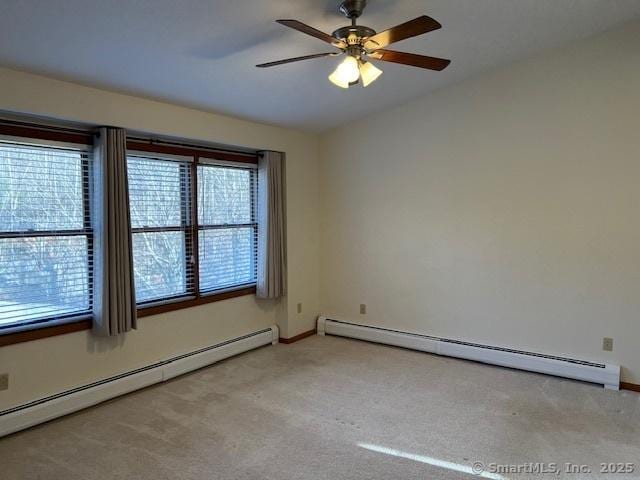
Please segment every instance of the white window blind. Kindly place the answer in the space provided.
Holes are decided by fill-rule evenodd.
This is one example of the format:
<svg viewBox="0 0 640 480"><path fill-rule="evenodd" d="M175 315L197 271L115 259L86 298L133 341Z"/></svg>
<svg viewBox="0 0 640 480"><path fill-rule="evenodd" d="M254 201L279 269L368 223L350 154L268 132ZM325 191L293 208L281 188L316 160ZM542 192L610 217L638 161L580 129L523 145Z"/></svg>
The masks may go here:
<svg viewBox="0 0 640 480"><path fill-rule="evenodd" d="M199 276L200 291L203 293L256 282L257 246L257 224L256 217L257 173L256 168L206 165L198 165L197 170Z"/></svg>
<svg viewBox="0 0 640 480"><path fill-rule="evenodd" d="M191 162L130 155L127 160L133 248L134 276L137 304L180 297L193 293L193 256L191 224Z"/></svg>
<svg viewBox="0 0 640 480"><path fill-rule="evenodd" d="M0 141L0 330L9 328L90 314L92 305L93 239L90 216L91 157L86 150Z"/></svg>

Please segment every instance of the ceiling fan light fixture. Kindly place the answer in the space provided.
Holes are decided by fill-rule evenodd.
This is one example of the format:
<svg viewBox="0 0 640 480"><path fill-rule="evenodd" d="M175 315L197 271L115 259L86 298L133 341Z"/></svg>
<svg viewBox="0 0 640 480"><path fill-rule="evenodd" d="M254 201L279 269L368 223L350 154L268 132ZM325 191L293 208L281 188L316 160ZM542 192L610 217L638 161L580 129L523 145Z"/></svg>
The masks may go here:
<svg viewBox="0 0 640 480"><path fill-rule="evenodd" d="M349 87L349 82L344 80L340 77L338 75L336 71L334 71L328 78L333 84L341 88L348 89Z"/></svg>
<svg viewBox="0 0 640 480"><path fill-rule="evenodd" d="M350 83L357 82L360 76L359 64L357 59L351 56L347 56L338 66L334 72L328 77L332 83L342 88L348 88Z"/></svg>
<svg viewBox="0 0 640 480"><path fill-rule="evenodd" d="M363 61L360 65L360 73L363 85L363 87L366 87L375 81L383 72L382 70L378 68L370 62Z"/></svg>

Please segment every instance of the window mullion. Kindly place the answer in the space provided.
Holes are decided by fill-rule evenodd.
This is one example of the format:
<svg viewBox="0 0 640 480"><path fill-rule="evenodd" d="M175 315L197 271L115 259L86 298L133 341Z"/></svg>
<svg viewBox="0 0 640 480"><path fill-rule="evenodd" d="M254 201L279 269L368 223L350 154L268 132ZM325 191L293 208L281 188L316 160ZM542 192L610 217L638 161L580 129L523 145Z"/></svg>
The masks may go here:
<svg viewBox="0 0 640 480"><path fill-rule="evenodd" d="M9 231L5 232L0 232L0 239L19 238L27 238L50 237L57 236L61 237L66 236L82 236L89 235L92 230L80 230L39 230L19 231L13 232Z"/></svg>
<svg viewBox="0 0 640 480"><path fill-rule="evenodd" d="M252 228L256 226L256 222L251 222L249 223L225 224L213 224L199 225L199 229L202 230L229 229L238 228Z"/></svg>

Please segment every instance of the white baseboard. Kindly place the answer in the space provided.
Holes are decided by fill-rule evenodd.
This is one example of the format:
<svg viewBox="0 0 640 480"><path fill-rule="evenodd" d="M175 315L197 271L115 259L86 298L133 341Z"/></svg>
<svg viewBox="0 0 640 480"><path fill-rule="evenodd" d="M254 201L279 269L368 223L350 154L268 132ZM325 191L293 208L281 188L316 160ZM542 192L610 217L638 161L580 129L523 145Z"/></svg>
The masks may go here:
<svg viewBox="0 0 640 480"><path fill-rule="evenodd" d="M399 331L378 327L355 324L344 320L320 316L318 320L318 335L328 334L358 339L452 357L476 361L484 363L601 384L607 389L618 390L620 382L620 366L545 355L453 340Z"/></svg>
<svg viewBox="0 0 640 480"><path fill-rule="evenodd" d="M265 345L278 343L279 333L278 327L274 325L269 328L185 354L130 372L125 373L36 401L0 412L0 437L25 429L97 404L121 395L158 383L165 381L185 373L210 365L224 359Z"/></svg>

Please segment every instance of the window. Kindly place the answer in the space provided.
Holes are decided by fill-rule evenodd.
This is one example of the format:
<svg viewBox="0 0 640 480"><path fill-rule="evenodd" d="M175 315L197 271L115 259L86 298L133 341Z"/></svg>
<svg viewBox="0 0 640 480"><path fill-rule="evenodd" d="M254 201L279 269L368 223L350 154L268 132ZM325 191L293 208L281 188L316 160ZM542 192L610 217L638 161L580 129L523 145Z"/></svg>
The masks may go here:
<svg viewBox="0 0 640 480"><path fill-rule="evenodd" d="M226 291L255 286L256 278L257 236L256 207L257 172L255 162L237 163L206 159L197 154L181 156L129 151L128 160L128 172L133 244L134 273L137 303L142 306L179 300L196 300Z"/></svg>
<svg viewBox="0 0 640 480"><path fill-rule="evenodd" d="M31 144L0 140L0 333L70 320L89 316L92 308L92 254L93 236L90 217L91 158L86 148L47 145L35 140Z"/></svg>
<svg viewBox="0 0 640 480"><path fill-rule="evenodd" d="M190 165L189 161L183 161L128 155L128 174L133 250L134 276L137 304L185 296L193 291L193 264L195 260L192 253Z"/></svg>
<svg viewBox="0 0 640 480"><path fill-rule="evenodd" d="M133 246L134 277L139 316L144 316L255 292L257 245L256 201L257 193L257 155L175 144L128 140L128 180ZM94 237L92 225L93 185L92 133L85 130L0 120L0 346L12 343L90 328L93 308L94 269L93 262Z"/></svg>
<svg viewBox="0 0 640 480"><path fill-rule="evenodd" d="M198 205L199 283L201 292L218 290L238 285L256 283L256 262L257 228L255 206L256 170L251 168L234 168L211 165L199 165L197 169L198 183Z"/></svg>

